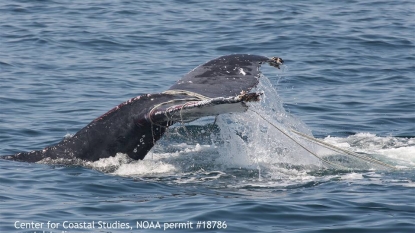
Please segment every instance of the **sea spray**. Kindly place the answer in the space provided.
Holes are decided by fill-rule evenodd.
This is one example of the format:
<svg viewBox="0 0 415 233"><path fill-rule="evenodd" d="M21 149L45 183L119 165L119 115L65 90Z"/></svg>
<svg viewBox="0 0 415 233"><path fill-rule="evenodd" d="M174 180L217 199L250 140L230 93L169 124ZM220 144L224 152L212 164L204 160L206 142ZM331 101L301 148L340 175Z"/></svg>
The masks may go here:
<svg viewBox="0 0 415 233"><path fill-rule="evenodd" d="M219 151L221 161L229 166L243 167L256 169L260 172L262 167L265 172L271 172L280 175L280 173L297 166L308 167L312 166L317 167L321 165L320 161L301 148L295 143L262 119L257 116L254 112L248 110L247 112L243 113L220 115L216 121L220 129L219 136L222 142L219 146ZM254 91L263 93L261 97L261 101L257 103L250 103L249 108L264 116L274 124L288 133L293 129L300 131L311 136L311 132L301 121L285 111L281 100L267 77L261 76L259 85ZM314 145L302 140L295 135L291 135L297 140L304 144L311 150L315 150ZM283 166L283 170L275 169Z"/></svg>

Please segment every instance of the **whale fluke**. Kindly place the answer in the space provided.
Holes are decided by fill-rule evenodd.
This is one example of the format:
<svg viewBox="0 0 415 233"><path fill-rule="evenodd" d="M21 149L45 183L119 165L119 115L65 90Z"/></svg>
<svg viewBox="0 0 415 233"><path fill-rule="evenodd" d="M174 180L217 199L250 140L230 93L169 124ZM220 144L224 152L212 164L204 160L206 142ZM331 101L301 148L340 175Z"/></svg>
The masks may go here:
<svg viewBox="0 0 415 233"><path fill-rule="evenodd" d="M243 54L236 54L219 57L199 66L191 71L165 92L161 93L140 95L121 104L94 120L71 137L66 138L55 145L40 150L29 152L24 152L2 157L3 159L28 162L37 162L44 159L78 159L93 161L113 156L117 153L124 153L134 160L144 159L147 153L162 136L168 127L177 122L188 122L206 116L213 116L225 113L246 111L248 107L245 103L259 100L260 94L248 92L258 84L260 76L260 66L265 63L277 68L284 63L282 59L276 57L270 58L262 56Z"/></svg>

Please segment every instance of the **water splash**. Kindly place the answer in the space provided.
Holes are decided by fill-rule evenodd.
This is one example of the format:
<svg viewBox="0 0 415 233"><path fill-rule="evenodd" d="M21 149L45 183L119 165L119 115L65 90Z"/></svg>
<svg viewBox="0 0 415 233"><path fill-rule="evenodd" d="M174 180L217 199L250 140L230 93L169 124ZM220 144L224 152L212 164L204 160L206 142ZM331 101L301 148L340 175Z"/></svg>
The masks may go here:
<svg viewBox="0 0 415 233"><path fill-rule="evenodd" d="M317 168L321 166L321 162L301 148L295 143L262 119L257 116L254 112L250 111L240 114L229 114L219 116L217 123L220 128L220 132L219 136L223 142L220 146L219 153L223 162L231 165L256 168L260 171L262 169L267 171L272 170L276 171L279 168L290 169L296 166L300 166L310 168L312 167ZM277 93L270 82L266 77L261 77L261 81L255 91L264 93L263 94L259 103L250 104L250 108L260 115L265 116L275 125L289 133L289 129L294 129L310 135L311 131L298 119L286 112L280 99ZM313 145L306 142L302 141L311 150L315 149ZM295 135L291 135L298 140L302 140Z"/></svg>

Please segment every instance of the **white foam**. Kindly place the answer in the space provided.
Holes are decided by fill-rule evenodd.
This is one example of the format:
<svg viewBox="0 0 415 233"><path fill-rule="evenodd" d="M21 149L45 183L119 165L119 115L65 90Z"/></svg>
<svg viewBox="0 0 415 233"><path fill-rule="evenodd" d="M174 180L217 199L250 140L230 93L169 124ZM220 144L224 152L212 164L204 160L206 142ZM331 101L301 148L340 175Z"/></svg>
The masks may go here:
<svg viewBox="0 0 415 233"><path fill-rule="evenodd" d="M88 165L98 170L104 171L108 171L112 174L122 176L142 176L158 174L164 174L175 172L176 168L171 164L165 163L159 160L153 160L151 159L134 161L128 157L128 155L120 153L113 157L104 158L94 162L90 162ZM160 157L164 157L161 154Z"/></svg>
<svg viewBox="0 0 415 233"><path fill-rule="evenodd" d="M401 185L405 187L408 187L415 188L415 182L409 181L408 179L407 183L402 183Z"/></svg>
<svg viewBox="0 0 415 233"><path fill-rule="evenodd" d="M323 140L326 142L342 148L352 150L352 151L375 155L382 156L386 158L391 162L397 164L397 168L415 167L415 138L407 138L393 137L389 136L385 137L376 136L375 134L367 133L357 133L357 134L349 136L345 138L336 137L332 137L328 136Z"/></svg>
<svg viewBox="0 0 415 233"><path fill-rule="evenodd" d="M190 163L197 162L196 158L200 155L208 154L216 150L214 145L202 145L198 144L194 145L190 145L185 143L178 143L169 145L177 150L173 152L163 152L159 145L157 149L159 152L150 151L147 155L144 160L140 160L136 161L129 158L127 154L117 153L115 157L102 158L94 162L86 162L85 166L88 166L104 172L109 172L115 175L126 176L144 176L166 174L164 175L175 174L182 172L186 172L187 169L195 166ZM199 159L205 159L208 164L210 158L205 156Z"/></svg>
<svg viewBox="0 0 415 233"><path fill-rule="evenodd" d="M350 173L340 176L341 179L346 180L360 180L364 179L362 174L358 173L357 173L351 172L353 173Z"/></svg>
<svg viewBox="0 0 415 233"><path fill-rule="evenodd" d="M140 160L131 163L125 164L123 164L115 171L111 174L123 176L139 176L148 175L163 174L172 173L176 171L176 168L171 164L165 163L161 161L151 160Z"/></svg>
<svg viewBox="0 0 415 233"><path fill-rule="evenodd" d="M104 168L114 166L120 166L129 162L129 160L130 160L126 154L118 153L117 152L116 156L107 158L102 158L97 161L93 162L92 161L89 165L95 168Z"/></svg>

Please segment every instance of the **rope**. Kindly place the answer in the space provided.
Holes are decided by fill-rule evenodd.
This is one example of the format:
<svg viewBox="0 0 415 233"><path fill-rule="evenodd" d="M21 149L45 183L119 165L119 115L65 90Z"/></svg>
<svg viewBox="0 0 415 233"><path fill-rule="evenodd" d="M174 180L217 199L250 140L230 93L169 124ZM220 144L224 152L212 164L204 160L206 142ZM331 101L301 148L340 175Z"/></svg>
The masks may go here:
<svg viewBox="0 0 415 233"><path fill-rule="evenodd" d="M210 98L200 94L194 92L183 90L168 90L163 92L162 93L162 94L175 95L187 95L191 97L189 98L175 99L160 103L154 106L149 112L148 117L151 123L160 126L162 126L153 121L152 116L155 110L161 106L171 104L175 102L180 102L187 101L181 108L180 112L180 116L182 120L182 114L181 112L184 107L191 101L201 101L210 99ZM165 115L168 119L167 113L166 112Z"/></svg>
<svg viewBox="0 0 415 233"><path fill-rule="evenodd" d="M386 167L393 169L397 169L395 167L375 159L358 154L341 148L335 146L318 139L311 137L308 135L302 133L295 130L290 130L294 133L308 140L316 143L328 149L330 149L336 152L342 152L344 153L360 159L380 165Z"/></svg>
<svg viewBox="0 0 415 233"><path fill-rule="evenodd" d="M206 100L211 98L205 96L198 93L193 92L185 90L168 90L161 93L165 94L176 95L180 94L183 95L183 94L186 95L198 98L200 100Z"/></svg>
<svg viewBox="0 0 415 233"><path fill-rule="evenodd" d="M334 167L337 167L347 170L349 169L345 167L331 162L322 158L315 153L310 150L296 140L288 134L282 130L277 126L271 122L254 110L251 109L249 110L255 113L264 120L272 126L279 131L284 135L293 141L302 148L317 158L321 161L325 163Z"/></svg>
<svg viewBox="0 0 415 233"><path fill-rule="evenodd" d="M375 159L371 158L340 148L327 143L323 141L310 136L292 129L290 129L290 131L308 140L316 143L326 148L336 152L342 152L346 154L363 160L369 162L385 167L393 169L397 169L395 167ZM251 109L249 110L255 113L287 137L293 141L305 150L322 161L330 165L340 167L344 169L349 169L345 167L334 163L333 163L322 158L313 152L308 149L285 132L254 110Z"/></svg>
<svg viewBox="0 0 415 233"><path fill-rule="evenodd" d="M210 98L200 94L194 92L183 90L168 90L163 92L160 94L177 95L186 95L191 97L189 98L175 99L160 103L156 105L149 111L148 116L149 121L150 120L151 124L153 140L153 144L155 144L154 133L153 125L160 126L158 127L166 128L170 125L168 121L167 126L164 126L153 121L152 116L154 112L158 108L161 106L171 104L177 102L181 102L186 101L181 107L180 112L180 116L181 122L183 122L182 113L183 108L187 105L188 105L190 101L201 101L210 99ZM168 120L170 118L169 117L165 111L165 115ZM187 129L186 129L183 124L184 129L187 133L188 135Z"/></svg>

